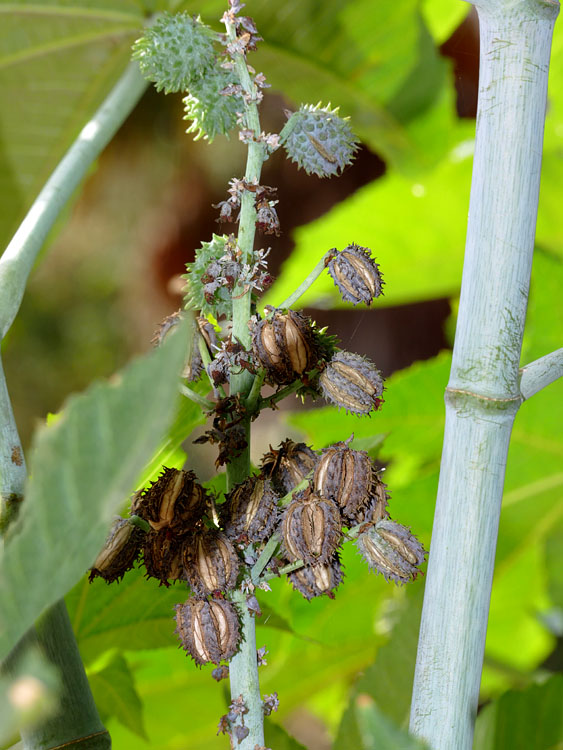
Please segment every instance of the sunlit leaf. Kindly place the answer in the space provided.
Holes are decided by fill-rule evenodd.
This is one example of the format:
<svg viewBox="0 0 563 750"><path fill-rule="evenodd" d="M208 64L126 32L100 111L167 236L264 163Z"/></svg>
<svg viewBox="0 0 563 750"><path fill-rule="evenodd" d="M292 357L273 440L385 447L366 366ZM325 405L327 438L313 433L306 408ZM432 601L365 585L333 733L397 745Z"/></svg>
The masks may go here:
<svg viewBox="0 0 563 750"><path fill-rule="evenodd" d="M265 742L268 747L275 748L278 750L307 750L304 746L292 737L280 726L270 721L266 720L264 726Z"/></svg>

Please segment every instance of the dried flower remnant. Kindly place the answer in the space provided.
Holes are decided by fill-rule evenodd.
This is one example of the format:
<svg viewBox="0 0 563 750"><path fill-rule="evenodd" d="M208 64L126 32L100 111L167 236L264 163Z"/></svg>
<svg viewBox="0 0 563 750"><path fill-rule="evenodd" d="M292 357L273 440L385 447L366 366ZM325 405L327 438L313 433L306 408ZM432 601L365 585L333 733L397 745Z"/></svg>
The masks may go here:
<svg viewBox="0 0 563 750"><path fill-rule="evenodd" d="M340 292L343 300L355 304L363 303L369 306L374 299L382 294L382 287L383 283L378 264L371 258L370 250L353 243L340 252L336 252L328 264L328 270Z"/></svg>
<svg viewBox="0 0 563 750"><path fill-rule="evenodd" d="M415 579L420 572L419 567L424 561L426 553L423 546L407 527L389 519L384 519L373 526L358 536L356 543L359 550L371 569L383 574L386 580L393 580L398 583L405 583Z"/></svg>
<svg viewBox="0 0 563 750"><path fill-rule="evenodd" d="M344 351L338 351L332 358L319 377L319 384L324 398L348 411L361 415L367 415L370 411L379 409L382 403L381 397L384 389L383 380L380 372L372 362L359 355Z"/></svg>
<svg viewBox="0 0 563 750"><path fill-rule="evenodd" d="M140 546L144 536L144 532L124 519L118 517L114 521L106 540L104 546L98 555L90 571L89 578L90 583L97 577L101 577L108 583L121 579L126 572L134 567L134 563L140 553Z"/></svg>
<svg viewBox="0 0 563 750"><path fill-rule="evenodd" d="M234 547L226 535L221 532L210 529L203 529L184 541L182 549L182 556L184 572L191 588L199 596L204 596L219 591L223 592L235 588L240 566L240 562Z"/></svg>
<svg viewBox="0 0 563 750"><path fill-rule="evenodd" d="M309 490L302 493L298 493L286 509L283 518L282 531L284 546L288 556L291 561L302 559L306 563L327 563L332 557L340 541L341 533L341 521L337 506L332 501L323 499Z"/></svg>
<svg viewBox="0 0 563 750"><path fill-rule="evenodd" d="M201 665L211 662L218 664L222 661L229 661L237 650L241 639L239 619L235 608L231 603L224 600L216 599L210 601L199 599L191 598L184 604L175 606L176 613L175 617L177 625L176 632L181 642L182 647L189 653L197 664Z"/></svg>

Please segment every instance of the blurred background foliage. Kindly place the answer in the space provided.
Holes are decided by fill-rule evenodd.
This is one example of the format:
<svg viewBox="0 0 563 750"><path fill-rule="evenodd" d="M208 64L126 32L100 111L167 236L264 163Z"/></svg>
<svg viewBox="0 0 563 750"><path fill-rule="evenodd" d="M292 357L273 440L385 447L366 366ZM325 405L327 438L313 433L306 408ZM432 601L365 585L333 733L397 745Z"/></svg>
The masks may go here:
<svg viewBox="0 0 563 750"><path fill-rule="evenodd" d="M271 239L271 262L278 279L265 301L279 303L326 250L355 242L372 248L386 278L385 294L372 310L356 310L339 302L329 277L321 279L304 298L309 313L341 337L344 347L370 356L388 377L384 410L364 421L327 407L303 410L298 400L262 417L254 426L253 460L287 436L302 436L317 449L351 435L385 467L393 514L429 544L441 449L443 405L461 274L471 172L478 75L478 20L468 4L447 0L397 0L393 4L359 0L248 0L246 12L254 17L264 40L251 62L272 84L263 105L263 129L278 132L284 121L283 109L321 100L342 107L364 144L354 165L339 178L324 182L298 172L279 152L266 164L263 182L278 187L283 237ZM67 394L114 370L147 346L158 321L180 305L178 277L198 246L216 230L214 204L225 198L227 180L243 171L244 149L236 139L194 144L185 134L180 97L147 93L105 152L53 231L33 275L18 318L4 345L5 368L18 422L26 445L37 422L59 409ZM563 573L563 386L559 382L524 404L515 424L509 458L475 748L545 749L563 741ZM257 638L269 649L268 665L262 668L263 693L278 692L281 706L268 729L267 744L278 750L305 746L312 750L369 748L370 730L382 715L403 727L408 713L423 581L401 590L369 574L349 544L344 551L346 578L335 599L306 602L281 580L261 600L263 611ZM130 46L148 13L165 8L195 11L217 29L224 1L124 0L0 0L0 240L6 244L51 170L127 64ZM226 740L212 735L228 701L227 690L178 651L171 618L173 604L186 598L182 588L159 589L135 570L119 585L81 582L66 599L95 696L118 750L148 746L162 750L224 748ZM556 24L551 70L538 230L523 363L562 345L563 217L560 209L563 148L563 36ZM177 423L161 453L169 465L188 465L218 488L211 454L181 439ZM389 724L381 746L398 748L401 735Z"/></svg>

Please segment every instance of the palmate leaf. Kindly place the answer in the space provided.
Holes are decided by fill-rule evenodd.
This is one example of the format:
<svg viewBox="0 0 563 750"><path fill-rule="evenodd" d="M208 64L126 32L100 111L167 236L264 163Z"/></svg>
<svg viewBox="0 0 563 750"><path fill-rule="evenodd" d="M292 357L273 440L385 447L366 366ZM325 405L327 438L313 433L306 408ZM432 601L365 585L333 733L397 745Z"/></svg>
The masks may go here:
<svg viewBox="0 0 563 750"><path fill-rule="evenodd" d="M56 423L39 430L31 452L31 477L19 517L10 532L0 560L0 659L4 658L43 610L62 597L80 578L92 563L103 544L113 514L131 491L143 466L159 444L173 417L176 403L178 376L185 358L187 333L185 323L155 352L140 358L109 382L93 384L84 394L72 397Z"/></svg>

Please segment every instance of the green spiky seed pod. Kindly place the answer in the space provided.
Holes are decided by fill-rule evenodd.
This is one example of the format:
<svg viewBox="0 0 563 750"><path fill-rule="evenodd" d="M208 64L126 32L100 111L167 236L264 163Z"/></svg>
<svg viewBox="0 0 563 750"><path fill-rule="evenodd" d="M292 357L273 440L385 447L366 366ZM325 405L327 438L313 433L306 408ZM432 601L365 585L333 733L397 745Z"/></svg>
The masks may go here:
<svg viewBox="0 0 563 750"><path fill-rule="evenodd" d="M352 162L358 142L351 129L348 119L339 117L338 108L331 110L329 105L323 108L319 102L316 106L302 104L299 111L292 113L280 134L280 140L290 158L309 174L313 173L321 177L332 176L342 171L344 167Z"/></svg>
<svg viewBox="0 0 563 750"><path fill-rule="evenodd" d="M133 45L133 59L138 60L141 72L146 79L154 82L157 90L169 93L188 90L190 86L199 80L214 63L215 55L213 44L213 31L201 21L200 17L194 18L186 12L174 15L165 12Z"/></svg>
<svg viewBox="0 0 563 750"><path fill-rule="evenodd" d="M371 410L380 408L382 401L381 397L384 389L383 380L380 372L371 361L359 355L344 351L339 351L333 357L319 377L319 384L324 398L348 411L361 415L367 415Z"/></svg>
<svg viewBox="0 0 563 750"><path fill-rule="evenodd" d="M357 547L371 569L384 575L386 580L393 580L398 583L406 583L416 578L420 571L419 567L425 560L426 552L423 546L407 527L389 519L385 519L380 521L365 532L359 535L356 541Z"/></svg>
<svg viewBox="0 0 563 750"><path fill-rule="evenodd" d="M232 299L229 289L223 281L223 269L221 261L225 255L228 239L226 235L220 236L213 234L211 242L203 242L201 248L197 250L194 262L186 264L188 273L182 277L187 280L187 293L184 299L185 307L189 309L200 310L203 315L211 314L218 318L223 315L230 316L232 307ZM233 274L238 275L241 270L233 267Z"/></svg>
<svg viewBox="0 0 563 750"><path fill-rule="evenodd" d="M237 80L232 72L227 71L216 65L208 70L205 76L189 85L189 94L183 100L185 111L184 119L193 121L186 133L195 133L194 140L206 139L210 144L217 135L227 135L235 126L237 122L237 113L243 112L245 106L242 97L236 94L222 94L221 91L230 85L236 84Z"/></svg>
<svg viewBox="0 0 563 750"><path fill-rule="evenodd" d="M371 257L370 250L352 243L332 258L328 265L328 270L340 292L343 300L355 304L363 303L369 306L373 299L381 295L383 282L378 265Z"/></svg>

